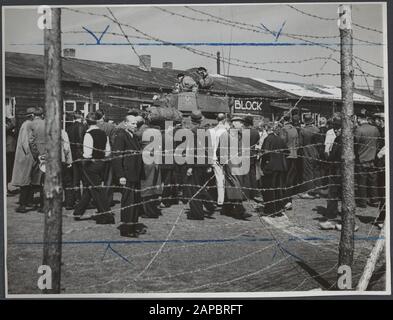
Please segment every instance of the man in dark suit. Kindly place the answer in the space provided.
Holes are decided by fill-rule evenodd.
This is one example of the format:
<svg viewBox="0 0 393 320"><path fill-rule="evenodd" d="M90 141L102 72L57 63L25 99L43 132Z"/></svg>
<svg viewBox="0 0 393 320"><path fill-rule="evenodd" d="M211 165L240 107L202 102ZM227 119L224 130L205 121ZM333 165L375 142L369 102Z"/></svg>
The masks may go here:
<svg viewBox="0 0 393 320"><path fill-rule="evenodd" d="M103 172L105 168L105 158L110 156L111 152L109 141L104 131L103 131L96 126L97 120L95 113L92 112L87 115L86 120L89 126L89 127L85 134L83 141L83 153L82 170L86 185L81 200L75 207L74 214L75 220L80 220L80 218L85 212L88 207L91 200L93 199L99 214L94 217L97 224L114 224L115 222L113 214L111 213L107 197L105 192L102 187L103 177Z"/></svg>
<svg viewBox="0 0 393 320"><path fill-rule="evenodd" d="M283 139L279 137L279 132L275 133L276 129L272 123L268 123L266 128L268 135L265 139L262 148L262 168L264 175L263 179L264 187L264 196L263 194L265 205L264 210L264 214L272 217L281 215L284 210L285 203L283 191L285 188L285 176L287 169L286 153L290 153L288 152L282 151L288 149Z"/></svg>
<svg viewBox="0 0 393 320"><path fill-rule="evenodd" d="M357 203L359 207L367 208L367 204L374 207L378 206L377 178L375 162L380 135L379 131L375 126L368 124L366 113L360 113L358 116L358 121L359 125L355 131L355 154L356 162L355 171L357 175Z"/></svg>
<svg viewBox="0 0 393 320"><path fill-rule="evenodd" d="M15 158L16 144L16 129L15 118L10 118L6 117L6 164L7 172L6 170L7 181L7 196L11 196L15 194L15 192L9 190L8 187L8 183L10 183L11 182L14 163Z"/></svg>
<svg viewBox="0 0 393 320"><path fill-rule="evenodd" d="M132 115L127 115L124 122L124 129L119 129L115 137L113 154L114 156L113 165L115 176L119 181L120 186L123 187L121 203L121 219L122 225L119 226L121 236L132 237L136 237L140 234L146 232L144 225L138 224L138 218L141 212L141 206L140 183L144 176L144 171L141 146L136 135L137 123L137 117Z"/></svg>
<svg viewBox="0 0 393 320"><path fill-rule="evenodd" d="M116 133L116 125L107 122L105 114L102 110L96 110L97 121L97 125L100 129L104 131L109 139L110 145L113 150L113 146ZM110 206L114 206L113 199L113 188L111 188L112 184L113 177L112 162L109 158L106 163L104 177L104 183L105 189Z"/></svg>
<svg viewBox="0 0 393 320"><path fill-rule="evenodd" d="M82 162L77 160L83 159L83 141L85 133L87 129L85 124L83 122L83 115L81 111L77 110L74 114L74 121L69 127L67 133L69 138L73 162L72 166L73 180L73 187L75 188L74 195L74 204L81 199L81 192L80 188L82 179Z"/></svg>
<svg viewBox="0 0 393 320"><path fill-rule="evenodd" d="M250 168L249 172L250 186L250 199L254 199L259 196L257 188L256 174L257 156L257 152L256 147L259 143L260 139L259 131L253 127L253 117L250 115L244 118L244 128L250 131Z"/></svg>
<svg viewBox="0 0 393 320"><path fill-rule="evenodd" d="M208 152L206 145L211 145L211 143L205 144L207 142L200 139L198 139L197 130L201 128L201 124L203 117L201 111L197 110L191 112L191 131L193 134L193 144L187 146L187 152L193 156L193 163L186 163L187 172L186 173L184 192L186 197L189 202L190 210L187 214L187 218L191 220L203 220L205 215L203 208L204 206L208 211L208 215L213 213L215 208L211 198L207 192L206 187L201 190L201 186L205 185L209 179L209 172L211 173L212 169L209 163ZM206 150L204 155L198 153L201 150ZM210 139L210 135L208 134L206 139Z"/></svg>

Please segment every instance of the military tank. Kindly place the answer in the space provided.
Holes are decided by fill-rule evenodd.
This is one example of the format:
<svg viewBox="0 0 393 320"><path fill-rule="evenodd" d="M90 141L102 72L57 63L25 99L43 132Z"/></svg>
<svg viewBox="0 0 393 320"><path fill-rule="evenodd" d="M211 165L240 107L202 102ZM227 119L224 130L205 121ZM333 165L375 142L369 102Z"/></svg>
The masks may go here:
<svg viewBox="0 0 393 320"><path fill-rule="evenodd" d="M182 112L185 116L189 114L194 110L199 110L203 113L206 118L215 118L218 113L231 113L232 99L227 96L220 96L205 94L203 93L187 92L168 94L153 101L152 105L167 108L174 108Z"/></svg>

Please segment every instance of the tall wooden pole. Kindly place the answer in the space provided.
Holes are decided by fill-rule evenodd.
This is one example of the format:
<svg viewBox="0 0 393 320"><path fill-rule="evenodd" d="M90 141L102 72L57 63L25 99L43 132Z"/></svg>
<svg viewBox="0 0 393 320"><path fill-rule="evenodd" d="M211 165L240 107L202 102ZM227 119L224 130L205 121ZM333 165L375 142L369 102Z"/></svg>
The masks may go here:
<svg viewBox="0 0 393 320"><path fill-rule="evenodd" d="M45 117L47 155L44 191L45 201L44 251L43 256L43 265L50 266L52 273L52 289L44 289L44 293L60 293L61 267L62 245L62 200L63 194L61 172L61 123L62 111L61 104L62 100L61 85L61 12L59 8L51 9L52 15L52 28L44 30L45 56L45 103L46 119Z"/></svg>
<svg viewBox="0 0 393 320"><path fill-rule="evenodd" d="M354 173L354 162L355 158L354 153L353 118L353 76L352 53L351 9L349 5L340 5L339 12L340 16L339 23L341 43L341 79L342 101L342 228L339 249L339 266L346 266L351 267L353 262L354 244L355 210Z"/></svg>

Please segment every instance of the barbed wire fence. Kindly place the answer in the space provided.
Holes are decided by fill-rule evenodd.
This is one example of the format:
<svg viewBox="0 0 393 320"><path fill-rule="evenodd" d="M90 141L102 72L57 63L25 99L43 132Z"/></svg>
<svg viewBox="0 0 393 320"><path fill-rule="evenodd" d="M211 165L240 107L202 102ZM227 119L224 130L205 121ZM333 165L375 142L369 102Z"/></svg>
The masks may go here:
<svg viewBox="0 0 393 320"><path fill-rule="evenodd" d="M175 229L192 230L197 234L200 226L181 221L186 207L192 201L202 201L196 197L200 192L216 188L208 184L215 178L213 174L203 185L175 184L167 184L163 187L197 187L198 191L191 197L181 196L180 200L173 196L166 198L161 196L160 201L175 199L183 201L183 204L176 214L174 221L166 222L155 221L154 225L164 225L170 228L158 249L136 254L130 254L121 256L127 260L152 256L130 280L126 285L121 284L123 276L117 276L105 282L86 287L78 286L67 290L79 292L99 287L105 290L115 283L121 286L123 294L129 292L132 285L198 274L211 270L238 263L272 249L281 254L282 258L257 270L237 273L222 281L198 284L174 290L174 292L190 292L209 289L217 290L221 287L260 275L265 272L269 272L274 268L277 272L284 262L288 262L302 280L290 290L297 290L310 280L315 285L315 279L331 273L338 267L337 260L325 270L317 275L311 275L298 265L300 258L288 250L286 246L294 237L305 246L317 246L320 252L317 261L324 261L323 257L326 252L338 253L336 237L328 240L316 237L308 233L309 239L302 237L302 233L285 238L286 233L276 228L271 221L278 212L262 216L256 211L258 225L249 226L246 221L239 221L206 227L212 229L224 227L245 227L246 233L254 230L268 233L272 240L272 244L223 262L213 263L204 266L160 276L149 276L148 272L160 257L173 251L187 249L193 246L213 246L213 243L189 244L173 247L166 247L174 233ZM259 67L265 65L283 65L302 64L313 61L334 62L339 66L341 61L331 56L341 51L328 45L308 39L338 39L339 35L312 35L281 32L282 36L304 42L331 51L329 56L318 56L290 60L250 61L234 57L226 58L222 55L222 60L228 67L232 66L272 73L308 78L323 76L341 76L340 72L324 72L302 73ZM106 34L125 39L134 55L141 58L130 39L152 40L165 45L172 46L199 56L216 60L216 55L212 53L158 38L128 23L119 22L113 10L107 8L109 15L71 8L63 8L63 12L102 17L118 26L120 33L112 32ZM167 15L196 22L219 24L246 31L268 35L272 32L253 24L226 19L192 7L184 6L190 11L204 18L177 13L162 7L154 8ZM324 188L339 187L342 183L331 183L333 178L341 178L340 174L327 174L292 186L290 188L303 190L292 195L294 198L304 192L316 191ZM360 72L353 76L363 78L370 93L369 78L378 79L382 77L363 70L360 62L383 70L381 65L358 56L354 55L355 69ZM102 82L100 85L131 93L145 93L152 94L151 90L147 91ZM309 13L291 5L286 5L301 15L316 19L336 23L337 18L322 17ZM341 164L343 161L330 161L299 154L298 158L302 160L311 160L321 165ZM88 266L83 272L90 272L95 270L94 266L98 261L70 263L68 267ZM155 186L137 190L120 185L102 186L82 187L82 189L91 188L114 188L118 190L144 191ZM145 84L149 83L154 89L162 86L158 79L146 80L131 74L130 77ZM272 191L283 188L258 188L242 187L241 191L245 196L245 191L251 190L261 192ZM68 230L65 234L73 234L97 228L96 224L82 228ZM381 30L353 23L360 30L382 34ZM289 148L276 150L263 150L259 155L270 153L286 155ZM252 199L247 196L244 205L248 207L250 212L255 212L256 205ZM364 246L357 251L356 262L369 252L369 248ZM383 45L383 42L376 42L354 37L357 42L369 45ZM105 100L99 102L114 108L129 109L128 107L117 105ZM109 264L119 260L119 257L103 260L107 250L99 263ZM321 181L325 183L304 191L305 185ZM385 190L385 186L367 186L354 182L357 188L368 187ZM378 215L367 232L367 238L373 234ZM89 96L66 90L65 93L87 99ZM114 154L103 161L111 161L123 156ZM264 205L289 199L287 197L265 202ZM305 146L319 148L325 146L323 142ZM106 212L113 214L127 207L119 207ZM157 200L153 199L129 205L137 206ZM374 173L384 173L386 167L377 167ZM341 201L341 197L328 197L323 200ZM365 198L370 200L383 200L386 196L379 194L375 199ZM128 35L125 29L132 29L138 35ZM62 32L68 35L84 33L81 31ZM82 81L93 81L86 76L78 76ZM370 172L358 171L354 176L363 175ZM73 191L81 188L67 187L65 191ZM203 199L204 202L217 203L212 199ZM335 287L334 283L323 289L328 290ZM176 149L160 151L160 155ZM102 245L110 244L110 241L102 241ZM359 142L355 142L356 145L369 145ZM281 101L286 99L271 99L271 101ZM83 162L82 158L71 163ZM233 179L226 175L225 179ZM356 196L356 200L364 198ZM136 154L144 152L137 150ZM311 229L306 232L316 232ZM232 239L240 235L235 235Z"/></svg>

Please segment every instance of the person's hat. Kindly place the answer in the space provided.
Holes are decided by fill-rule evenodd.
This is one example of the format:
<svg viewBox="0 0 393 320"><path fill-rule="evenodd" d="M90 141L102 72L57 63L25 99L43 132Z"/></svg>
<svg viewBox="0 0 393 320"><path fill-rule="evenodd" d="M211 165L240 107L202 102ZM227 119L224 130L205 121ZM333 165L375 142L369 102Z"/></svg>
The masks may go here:
<svg viewBox="0 0 393 320"><path fill-rule="evenodd" d="M313 122L313 118L311 114L305 114L304 117L304 121L306 124L311 123Z"/></svg>
<svg viewBox="0 0 393 320"><path fill-rule="evenodd" d="M299 124L300 120L300 118L298 114L296 114L292 116L292 124Z"/></svg>
<svg viewBox="0 0 393 320"><path fill-rule="evenodd" d="M244 119L242 117L238 116L233 116L231 119L232 123L234 121L239 121L244 122Z"/></svg>
<svg viewBox="0 0 393 320"><path fill-rule="evenodd" d="M81 110L78 110L74 111L74 115L73 113L74 118L83 118L83 114Z"/></svg>
<svg viewBox="0 0 393 320"><path fill-rule="evenodd" d="M38 116L43 114L43 108L41 107L37 107L36 109L35 107L34 115L37 115Z"/></svg>
<svg viewBox="0 0 393 320"><path fill-rule="evenodd" d="M333 118L332 123L332 127L337 130L338 128L339 130L342 126L342 120L338 118Z"/></svg>
<svg viewBox="0 0 393 320"><path fill-rule="evenodd" d="M245 124L252 126L253 124L253 117L251 115L247 115L244 119Z"/></svg>
<svg viewBox="0 0 393 320"><path fill-rule="evenodd" d="M196 70L199 72L203 72L201 71L207 72L207 69L204 67L200 67Z"/></svg>
<svg viewBox="0 0 393 320"><path fill-rule="evenodd" d="M35 114L36 110L34 107L29 107L28 109L27 107L26 114L28 115Z"/></svg>
<svg viewBox="0 0 393 320"><path fill-rule="evenodd" d="M178 73L177 76L177 78L186 76L183 74L185 73Z"/></svg>
<svg viewBox="0 0 393 320"><path fill-rule="evenodd" d="M226 115L223 113L218 113L216 120L219 122L225 120L226 119Z"/></svg>
<svg viewBox="0 0 393 320"><path fill-rule="evenodd" d="M200 110L194 110L193 112L192 110L191 117L191 121L195 123L198 123L202 121L203 116Z"/></svg>
<svg viewBox="0 0 393 320"><path fill-rule="evenodd" d="M95 112L89 112L86 117L86 120L89 125L92 124L96 124L97 122L97 116Z"/></svg>
<svg viewBox="0 0 393 320"><path fill-rule="evenodd" d="M361 112L357 114L357 118L366 119L367 117L366 111L362 112L363 110Z"/></svg>

